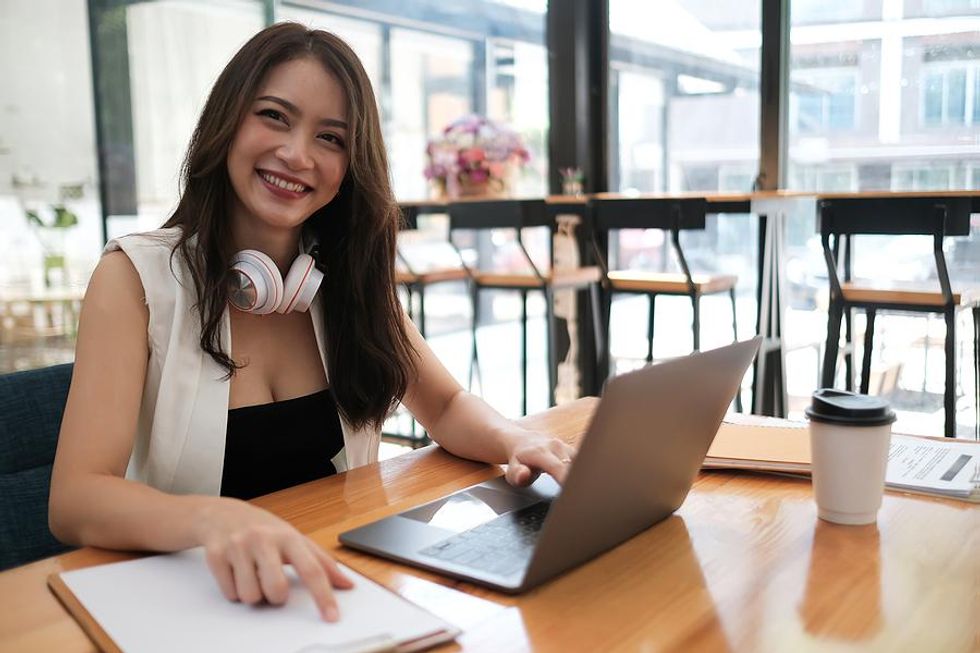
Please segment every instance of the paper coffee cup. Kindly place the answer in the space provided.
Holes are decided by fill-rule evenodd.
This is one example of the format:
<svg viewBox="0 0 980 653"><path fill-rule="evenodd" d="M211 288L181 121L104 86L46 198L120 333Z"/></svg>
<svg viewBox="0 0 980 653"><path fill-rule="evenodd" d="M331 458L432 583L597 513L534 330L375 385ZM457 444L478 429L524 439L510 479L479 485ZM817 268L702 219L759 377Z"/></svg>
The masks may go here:
<svg viewBox="0 0 980 653"><path fill-rule="evenodd" d="M840 390L820 389L813 394L811 405L805 412L810 421L811 469L814 494L820 518L834 523L856 525L875 522L882 500L892 424L895 420L895 414L884 399Z"/></svg>

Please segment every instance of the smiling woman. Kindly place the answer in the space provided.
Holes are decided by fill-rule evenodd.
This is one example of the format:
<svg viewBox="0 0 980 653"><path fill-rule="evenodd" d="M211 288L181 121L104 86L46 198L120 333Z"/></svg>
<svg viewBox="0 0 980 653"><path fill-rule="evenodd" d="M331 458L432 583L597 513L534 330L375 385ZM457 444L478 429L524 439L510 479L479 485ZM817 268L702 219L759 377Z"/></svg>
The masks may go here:
<svg viewBox="0 0 980 653"><path fill-rule="evenodd" d="M315 598L324 619L338 619L333 589L351 586L330 557L286 522L242 500L377 461L381 423L400 400L439 444L458 456L508 465L508 480L523 486L543 470L561 481L574 450L554 437L525 430L464 391L440 363L400 308L394 286L395 239L400 215L393 199L375 97L360 61L343 41L329 33L285 22L261 31L240 49L215 82L187 150L180 203L162 229L111 240L88 288L81 315L74 371L52 475L49 516L52 533L67 543L163 552L204 545L211 571L229 601L284 603L289 588L282 565L291 564Z"/></svg>

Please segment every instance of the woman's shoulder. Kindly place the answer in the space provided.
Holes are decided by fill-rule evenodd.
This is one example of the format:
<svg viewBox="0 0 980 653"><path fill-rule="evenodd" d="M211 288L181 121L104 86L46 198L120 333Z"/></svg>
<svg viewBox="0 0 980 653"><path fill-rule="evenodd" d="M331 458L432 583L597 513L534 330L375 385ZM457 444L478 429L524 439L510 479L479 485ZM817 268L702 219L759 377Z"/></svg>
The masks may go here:
<svg viewBox="0 0 980 653"><path fill-rule="evenodd" d="M181 227L171 227L169 228L161 228L149 231L132 233L127 235L111 239L104 248L103 255L121 250L127 253L131 250L142 249L156 249L172 251L180 239L182 232Z"/></svg>

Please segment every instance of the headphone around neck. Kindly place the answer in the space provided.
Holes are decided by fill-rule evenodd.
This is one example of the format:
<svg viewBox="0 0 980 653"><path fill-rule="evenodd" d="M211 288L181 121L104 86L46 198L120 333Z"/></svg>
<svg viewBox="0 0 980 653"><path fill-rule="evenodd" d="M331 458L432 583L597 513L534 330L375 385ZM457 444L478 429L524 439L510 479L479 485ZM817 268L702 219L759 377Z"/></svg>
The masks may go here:
<svg viewBox="0 0 980 653"><path fill-rule="evenodd" d="M278 268L269 256L257 250L244 250L237 253L231 260L229 288L229 302L240 311L257 314L268 314L275 312L283 314L295 311L304 312L308 310L324 277L323 272L317 267L315 247L311 254L302 253L297 256L285 278L281 277Z"/></svg>

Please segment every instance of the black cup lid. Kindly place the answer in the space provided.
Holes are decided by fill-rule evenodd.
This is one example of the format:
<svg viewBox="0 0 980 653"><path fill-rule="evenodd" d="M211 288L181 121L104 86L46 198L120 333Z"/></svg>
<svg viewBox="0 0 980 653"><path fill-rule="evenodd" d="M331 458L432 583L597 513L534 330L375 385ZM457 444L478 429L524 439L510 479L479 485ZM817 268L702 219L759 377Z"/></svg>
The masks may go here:
<svg viewBox="0 0 980 653"><path fill-rule="evenodd" d="M825 388L813 392L811 406L805 410L806 416L813 421L858 426L875 426L893 423L896 418L887 401L878 397L865 395L847 391Z"/></svg>

